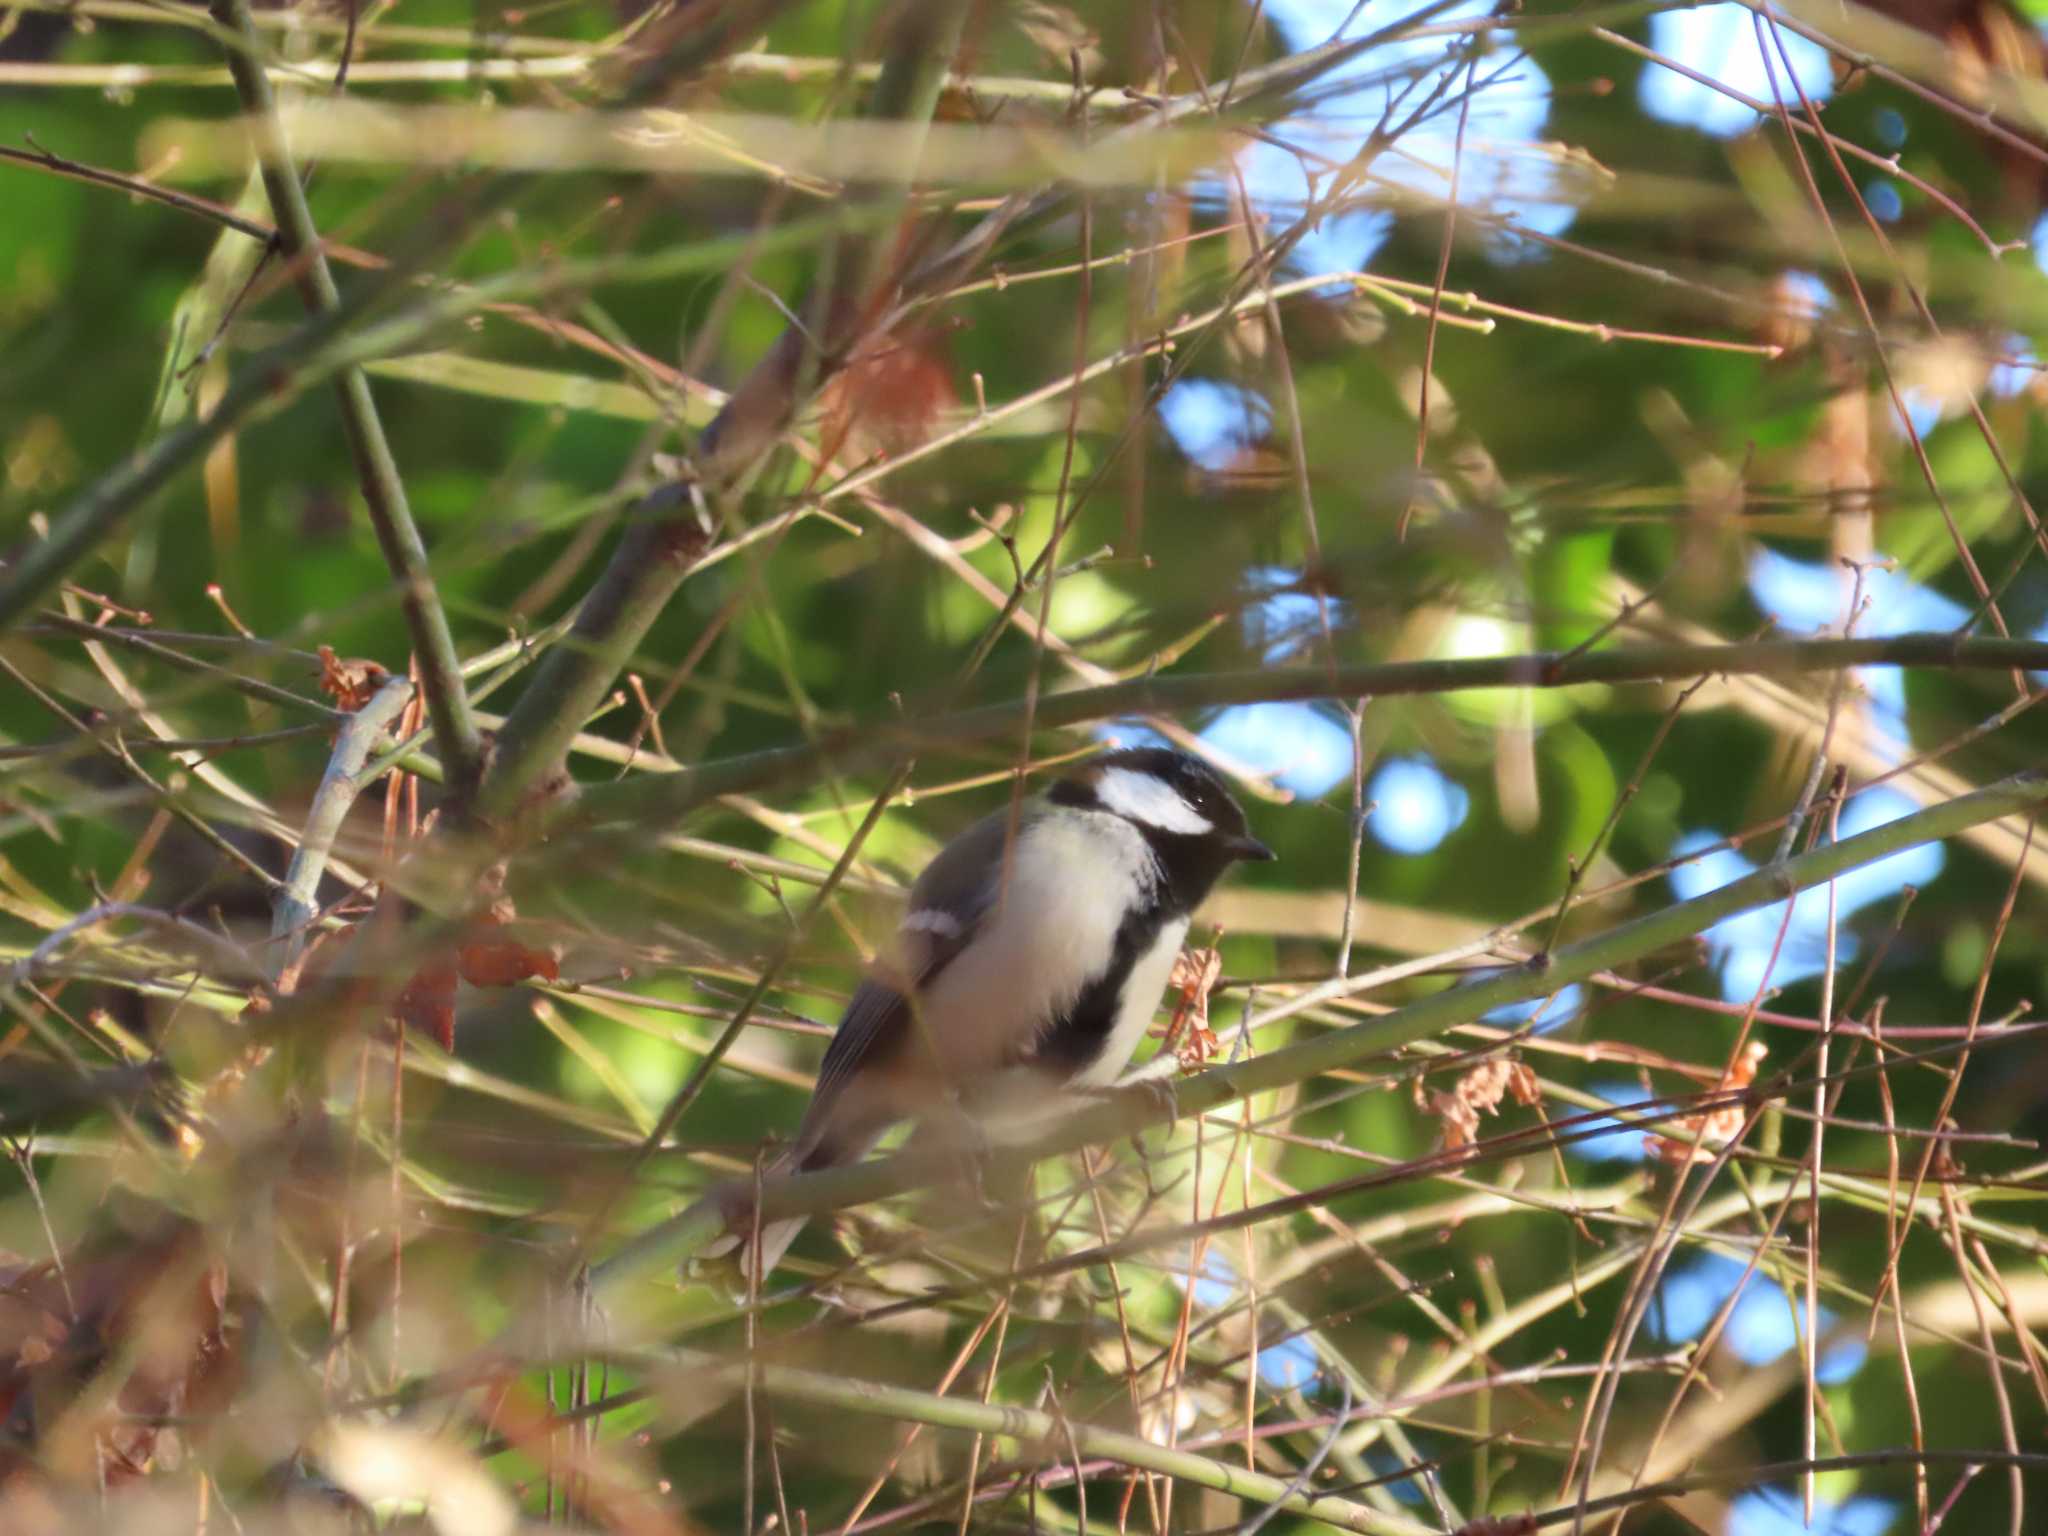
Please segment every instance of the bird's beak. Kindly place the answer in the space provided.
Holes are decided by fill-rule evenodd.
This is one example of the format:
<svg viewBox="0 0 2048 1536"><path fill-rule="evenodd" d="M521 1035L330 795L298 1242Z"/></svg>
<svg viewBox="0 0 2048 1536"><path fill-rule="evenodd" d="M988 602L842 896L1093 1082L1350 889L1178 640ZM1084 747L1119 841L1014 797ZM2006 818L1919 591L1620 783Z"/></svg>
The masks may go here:
<svg viewBox="0 0 2048 1536"><path fill-rule="evenodd" d="M1235 839L1229 845L1229 851L1234 859L1247 861L1273 861L1278 856L1269 847L1253 837L1246 835Z"/></svg>

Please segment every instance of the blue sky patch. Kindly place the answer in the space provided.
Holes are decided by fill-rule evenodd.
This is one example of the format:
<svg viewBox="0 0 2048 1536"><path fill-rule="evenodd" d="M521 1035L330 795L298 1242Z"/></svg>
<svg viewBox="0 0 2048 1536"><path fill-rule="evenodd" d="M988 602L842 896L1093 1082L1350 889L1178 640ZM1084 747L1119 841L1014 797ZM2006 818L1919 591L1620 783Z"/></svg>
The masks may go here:
<svg viewBox="0 0 2048 1536"><path fill-rule="evenodd" d="M1773 47L1769 71L1759 48L1753 13L1743 5L1724 3L1654 13L1648 20L1651 48L1767 106L1773 103L1771 72L1775 70L1778 93L1789 111L1801 112L1800 97L1787 77L1786 62L1808 98L1817 104L1831 97L1834 84L1831 60L1824 49L1779 27L1784 57ZM1745 134L1761 120L1757 111L1724 93L1656 63L1646 62L1639 78L1639 102L1652 117L1724 138Z"/></svg>
<svg viewBox="0 0 2048 1536"><path fill-rule="evenodd" d="M1417 755L1392 758L1384 762L1371 779L1366 798L1375 804L1367 823L1375 838L1390 850L1410 856L1431 852L1466 819L1470 800L1466 790L1443 774L1429 758Z"/></svg>

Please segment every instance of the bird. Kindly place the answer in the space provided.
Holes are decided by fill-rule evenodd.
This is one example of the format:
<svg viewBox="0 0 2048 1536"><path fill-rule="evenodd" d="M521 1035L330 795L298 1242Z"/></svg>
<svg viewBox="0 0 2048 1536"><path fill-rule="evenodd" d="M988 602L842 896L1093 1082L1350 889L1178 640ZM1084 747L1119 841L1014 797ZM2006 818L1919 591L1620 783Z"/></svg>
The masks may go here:
<svg viewBox="0 0 2048 1536"><path fill-rule="evenodd" d="M827 1050L793 1144L767 1171L811 1173L861 1160L890 1128L906 1120L954 1125L982 1145L1029 1140L1079 1098L1158 1078L1147 1068L1127 1079L1124 1073L1158 1006L1195 910L1230 865L1273 858L1218 775L1199 758L1168 747L1134 747L1099 754L1012 813L999 809L944 845L916 880L892 947L853 993ZM795 1216L760 1225L757 1273L772 1271L805 1222ZM753 1239L751 1208L729 1210L726 1233L703 1251L708 1258L746 1248Z"/></svg>

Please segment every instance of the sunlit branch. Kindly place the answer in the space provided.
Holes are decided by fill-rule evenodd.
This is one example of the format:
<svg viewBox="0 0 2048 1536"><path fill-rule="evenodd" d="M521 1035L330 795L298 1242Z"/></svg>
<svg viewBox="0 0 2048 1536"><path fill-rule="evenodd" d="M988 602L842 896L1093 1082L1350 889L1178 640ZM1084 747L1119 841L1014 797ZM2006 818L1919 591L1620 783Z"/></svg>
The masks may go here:
<svg viewBox="0 0 2048 1536"><path fill-rule="evenodd" d="M712 510L747 480L796 410L801 392L818 387L844 357L823 357L803 327L791 327L726 400L699 440L692 478L661 486L635 507L634 520L579 610L571 634L547 655L506 722L496 759L478 797L478 810L487 820L508 818L560 771L572 738L712 542ZM927 126L965 11L956 3L923 22L898 24L873 104L876 113ZM871 199L861 222L891 228L901 197ZM833 342L843 350L842 294L826 296ZM857 226L849 210L840 232Z"/></svg>
<svg viewBox="0 0 2048 1536"><path fill-rule="evenodd" d="M1236 704L1452 693L1481 689L1659 682L1715 675L1792 675L1874 664L1999 671L2048 668L2048 642L1913 633L1881 638L1755 641L1720 645L1642 645L1602 651L1551 651L1509 656L1150 677L1060 693L1040 701L1036 719L1042 728L1058 728L1148 714L1179 715ZM787 784L820 774L829 764L842 772L885 764L906 753L962 747L1002 737L1022 720L1022 704L1000 703L943 715L892 722L865 722L809 743L711 762L673 774L591 787L564 817L571 824L592 826L624 820L647 825L673 819L718 795Z"/></svg>
<svg viewBox="0 0 2048 1536"><path fill-rule="evenodd" d="M1033 1445L1070 1436L1081 1452L1148 1469L1260 1505L1271 1505L1367 1536L1430 1536L1436 1528L1404 1516L1382 1513L1346 1498L1295 1489L1285 1480L1130 1434L1011 1404L989 1403L786 1366L754 1366L756 1384L767 1393L842 1411L976 1432ZM725 1382L736 1390L748 1372L745 1363L699 1351L680 1351L668 1356L638 1359L660 1390L673 1390L698 1403L710 1383Z"/></svg>
<svg viewBox="0 0 2048 1536"><path fill-rule="evenodd" d="M340 409L368 515L387 564L395 578L441 760L455 795L466 798L481 770L483 742L463 685L453 639L424 545L365 373L359 364L342 367L335 378ZM243 48L229 50L228 59L261 163L261 171L285 258L298 265L300 290L314 313L339 313L342 306L299 175L288 149L269 79L256 58L261 42L255 33L248 0L213 0L213 19L242 38Z"/></svg>

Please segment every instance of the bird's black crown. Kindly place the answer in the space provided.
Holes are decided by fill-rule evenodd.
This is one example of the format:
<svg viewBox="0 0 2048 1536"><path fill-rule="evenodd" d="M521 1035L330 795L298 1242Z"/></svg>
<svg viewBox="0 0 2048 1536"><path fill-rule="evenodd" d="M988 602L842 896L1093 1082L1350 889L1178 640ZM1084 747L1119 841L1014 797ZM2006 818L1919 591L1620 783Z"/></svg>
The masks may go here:
<svg viewBox="0 0 2048 1536"><path fill-rule="evenodd" d="M1203 887L1228 863L1241 859L1272 859L1272 852L1250 835L1244 813L1218 774L1199 758L1167 747L1142 747L1117 750L1093 759L1075 773L1054 785L1048 797L1055 803L1079 808L1109 810L1136 823L1160 852L1174 851L1170 863L1201 865ZM1135 804L1115 791L1117 773L1137 775L1156 782L1162 792L1156 808Z"/></svg>

